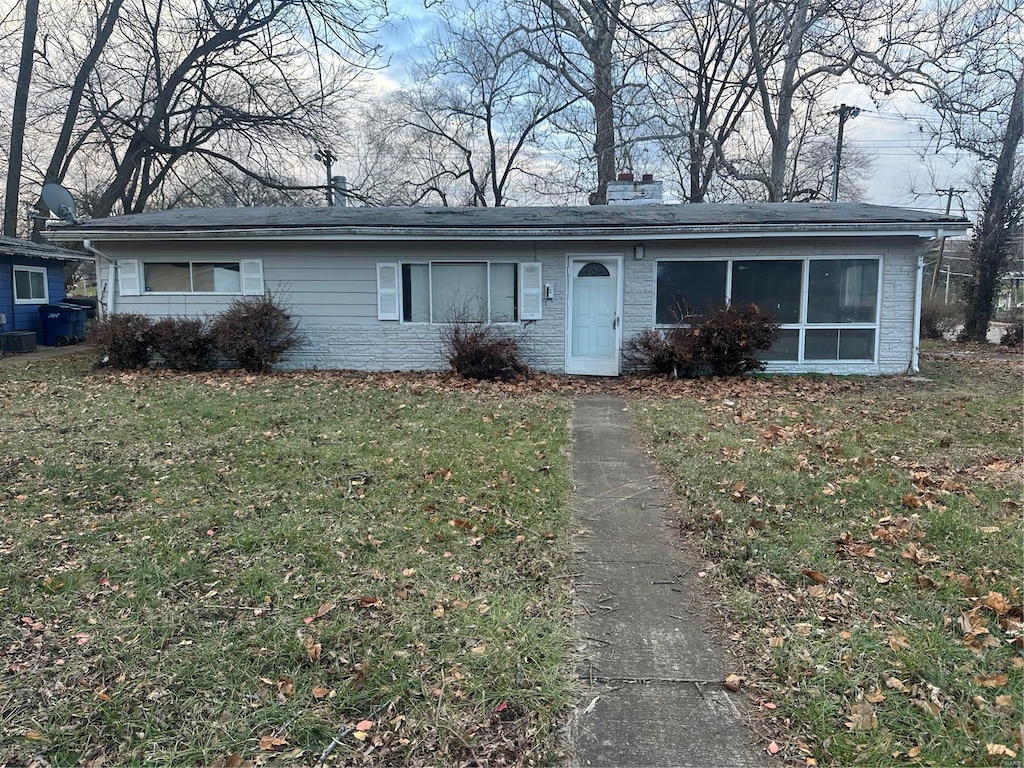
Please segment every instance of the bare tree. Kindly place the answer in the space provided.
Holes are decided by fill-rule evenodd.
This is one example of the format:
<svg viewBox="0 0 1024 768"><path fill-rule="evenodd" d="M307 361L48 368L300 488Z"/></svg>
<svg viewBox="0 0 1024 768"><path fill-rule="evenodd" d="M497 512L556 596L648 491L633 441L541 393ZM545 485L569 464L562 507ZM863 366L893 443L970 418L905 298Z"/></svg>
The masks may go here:
<svg viewBox="0 0 1024 768"><path fill-rule="evenodd" d="M983 0L973 4L955 0L935 0L918 8L902 27L892 27L884 40L884 54L867 58L886 79L887 91L910 90L939 116L931 131L936 147L951 146L975 156L987 171L991 183L980 194L982 210L972 241L973 276L966 290L965 326L960 338L985 342L994 307L998 281L1006 265L1010 242L1021 225L1021 194L1017 168L1024 128L1024 19L1019 5L1012 0Z"/></svg>
<svg viewBox="0 0 1024 768"><path fill-rule="evenodd" d="M1024 203L1019 179L1015 179L1016 158L1024 132L1024 72L1018 70L1014 79L1014 88L999 154L996 160L991 183L983 199L982 217L976 228L971 251L973 275L966 292L965 325L960 338L971 341L987 341L987 335L994 309L999 278L1006 268L1012 241L1021 231Z"/></svg>
<svg viewBox="0 0 1024 768"><path fill-rule="evenodd" d="M647 125L655 131L640 135L640 140L655 140L680 174L679 181L685 199L692 203L704 202L717 176L723 171L722 162L731 138L749 108L755 92L747 47L747 18L736 8L710 0L691 2L674 0L659 9L672 21L646 35L653 52L650 60L653 102L658 106Z"/></svg>
<svg viewBox="0 0 1024 768"><path fill-rule="evenodd" d="M505 205L511 188L533 174L525 160L535 151L550 120L577 100L551 81L551 75L523 53L522 32L495 15L474 8L460 13L458 19L447 18L441 34L430 47L430 57L415 70L419 85L410 92L411 112L406 121L413 134L441 139L451 145L456 174L469 184L472 206Z"/></svg>
<svg viewBox="0 0 1024 768"><path fill-rule="evenodd" d="M34 62L34 50L38 24L39 0L26 0L24 25L16 90L13 105L3 223L3 235L12 236L17 235L18 221L19 195L24 149L24 133L27 120L27 106Z"/></svg>
<svg viewBox="0 0 1024 768"><path fill-rule="evenodd" d="M143 210L165 184L177 184L204 164L238 171L274 188L284 184L275 169L286 152L310 154L311 145L328 142L334 133L341 99L351 92L352 81L375 51L366 41L384 8L377 0L236 0L214 3L207 0L78 0L81 9L69 34L46 36L34 89L38 97L33 138L36 172L46 180L61 181L72 175L95 216Z"/></svg>
<svg viewBox="0 0 1024 768"><path fill-rule="evenodd" d="M546 68L573 92L584 98L590 105L592 148L596 174L596 189L589 200L593 204L604 204L607 199L607 184L616 176L617 118L617 103L624 92L639 89L640 85L628 82L629 73L636 60L635 53L628 48L631 41L623 32L623 21L630 24L639 6L630 0L520 0L523 29L531 34L533 43L527 52L536 63Z"/></svg>

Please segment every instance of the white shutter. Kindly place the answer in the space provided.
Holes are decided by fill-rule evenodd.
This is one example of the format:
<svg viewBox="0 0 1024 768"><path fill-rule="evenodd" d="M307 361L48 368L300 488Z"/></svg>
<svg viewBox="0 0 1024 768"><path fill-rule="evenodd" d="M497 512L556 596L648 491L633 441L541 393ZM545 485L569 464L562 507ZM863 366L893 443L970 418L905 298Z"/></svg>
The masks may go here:
<svg viewBox="0 0 1024 768"><path fill-rule="evenodd" d="M264 282L263 275L262 260L258 259L248 259L240 261L241 285L243 295L252 296L262 296L264 293Z"/></svg>
<svg viewBox="0 0 1024 768"><path fill-rule="evenodd" d="M400 320L400 269L398 264L381 263L377 265L377 282L378 320Z"/></svg>
<svg viewBox="0 0 1024 768"><path fill-rule="evenodd" d="M542 320L543 289L542 280L542 264L537 262L520 263L520 320Z"/></svg>
<svg viewBox="0 0 1024 768"><path fill-rule="evenodd" d="M136 296L141 295L141 272L140 263L136 260L118 260L117 265L119 281L119 294L122 296Z"/></svg>

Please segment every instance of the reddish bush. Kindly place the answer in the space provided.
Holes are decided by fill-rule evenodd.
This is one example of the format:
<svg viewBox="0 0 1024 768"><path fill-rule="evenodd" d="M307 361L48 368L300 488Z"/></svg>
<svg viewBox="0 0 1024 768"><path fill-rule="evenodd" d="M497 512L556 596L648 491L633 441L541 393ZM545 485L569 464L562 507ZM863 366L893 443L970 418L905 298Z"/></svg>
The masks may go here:
<svg viewBox="0 0 1024 768"><path fill-rule="evenodd" d="M529 374L529 366L522 360L519 338L488 323L458 321L440 326L440 337L445 356L454 371L465 378L509 381Z"/></svg>
<svg viewBox="0 0 1024 768"><path fill-rule="evenodd" d="M631 370L680 377L690 377L707 372L722 376L733 376L763 369L764 365L757 357L758 353L770 348L779 336L779 327L773 315L752 304L745 306L722 306L710 309L699 324L692 326L679 325L665 330L646 329L626 342L623 355L626 366Z"/></svg>
<svg viewBox="0 0 1024 768"><path fill-rule="evenodd" d="M713 375L724 376L734 376L764 369L764 363L757 358L758 353L770 349L779 336L780 328L773 314L761 309L756 304L722 306L712 309L695 331L698 363L708 367Z"/></svg>
<svg viewBox="0 0 1024 768"><path fill-rule="evenodd" d="M228 308L214 319L211 330L215 349L250 373L268 373L285 353L301 346L305 343L296 323L273 295L268 294L260 297L246 297L232 301Z"/></svg>
<svg viewBox="0 0 1024 768"><path fill-rule="evenodd" d="M96 348L100 356L99 364L121 370L129 370L147 366L152 356L153 348L153 323L149 317L138 314L127 313L100 318L92 322L87 340Z"/></svg>
<svg viewBox="0 0 1024 768"><path fill-rule="evenodd" d="M191 318L166 318L155 323L151 330L154 352L162 358L164 365L175 370L194 371L208 370L214 366L214 350L213 341L203 320Z"/></svg>

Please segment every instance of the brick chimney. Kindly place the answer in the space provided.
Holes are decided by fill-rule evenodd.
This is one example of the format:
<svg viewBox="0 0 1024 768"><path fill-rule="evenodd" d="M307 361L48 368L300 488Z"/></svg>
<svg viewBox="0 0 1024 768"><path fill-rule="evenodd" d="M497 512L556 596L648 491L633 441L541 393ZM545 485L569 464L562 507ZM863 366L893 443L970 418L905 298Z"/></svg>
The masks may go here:
<svg viewBox="0 0 1024 768"><path fill-rule="evenodd" d="M653 174L643 174L640 181L635 181L633 173L618 173L617 181L609 182L607 186L607 199L608 205L628 205L661 204L663 200L663 182L655 181Z"/></svg>

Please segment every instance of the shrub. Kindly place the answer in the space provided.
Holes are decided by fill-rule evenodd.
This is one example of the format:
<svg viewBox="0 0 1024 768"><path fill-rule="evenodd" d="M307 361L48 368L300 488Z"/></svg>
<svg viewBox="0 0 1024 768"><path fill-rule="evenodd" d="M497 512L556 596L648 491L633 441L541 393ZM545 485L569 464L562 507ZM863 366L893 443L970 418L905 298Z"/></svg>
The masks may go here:
<svg viewBox="0 0 1024 768"><path fill-rule="evenodd" d="M456 321L441 326L440 337L445 356L454 371L464 378L509 381L529 374L529 368L522 358L519 338L488 323L465 321Z"/></svg>
<svg viewBox="0 0 1024 768"><path fill-rule="evenodd" d="M950 334L963 322L960 304L945 304L937 300L929 299L922 302L920 329L920 337L923 339L942 340Z"/></svg>
<svg viewBox="0 0 1024 768"><path fill-rule="evenodd" d="M1008 347L1018 347L1024 345L1024 321L1018 320L1016 323L1009 325L1000 338L1000 345Z"/></svg>
<svg viewBox="0 0 1024 768"><path fill-rule="evenodd" d="M152 320L144 315L128 313L104 317L92 322L89 334L89 341L100 354L100 363L122 371L148 366L153 350Z"/></svg>
<svg viewBox="0 0 1024 768"><path fill-rule="evenodd" d="M220 314L214 319L211 330L215 349L251 373L264 373L270 371L286 352L301 346L304 342L296 323L272 294L236 299Z"/></svg>
<svg viewBox="0 0 1024 768"><path fill-rule="evenodd" d="M692 328L680 326L663 331L655 329L646 329L627 341L624 348L623 356L627 370L676 377L689 377L695 375L699 362L697 358L696 336Z"/></svg>
<svg viewBox="0 0 1024 768"><path fill-rule="evenodd" d="M203 320L191 318L166 318L155 323L152 327L153 351L160 356L167 367L177 370L194 371L208 370L213 367L214 359L213 341Z"/></svg>
<svg viewBox="0 0 1024 768"><path fill-rule="evenodd" d="M700 364L708 366L712 374L720 376L733 376L764 369L764 363L756 357L759 352L770 349L781 333L774 314L759 308L756 304L720 306L712 309L695 331L696 356Z"/></svg>
<svg viewBox="0 0 1024 768"><path fill-rule="evenodd" d="M707 372L722 376L733 376L764 369L764 364L756 357L759 352L769 349L779 336L780 330L774 315L752 304L744 306L722 306L710 308L700 323L692 326L679 325L663 331L648 328L626 342L623 355L627 367L632 370L679 377L690 377Z"/></svg>

